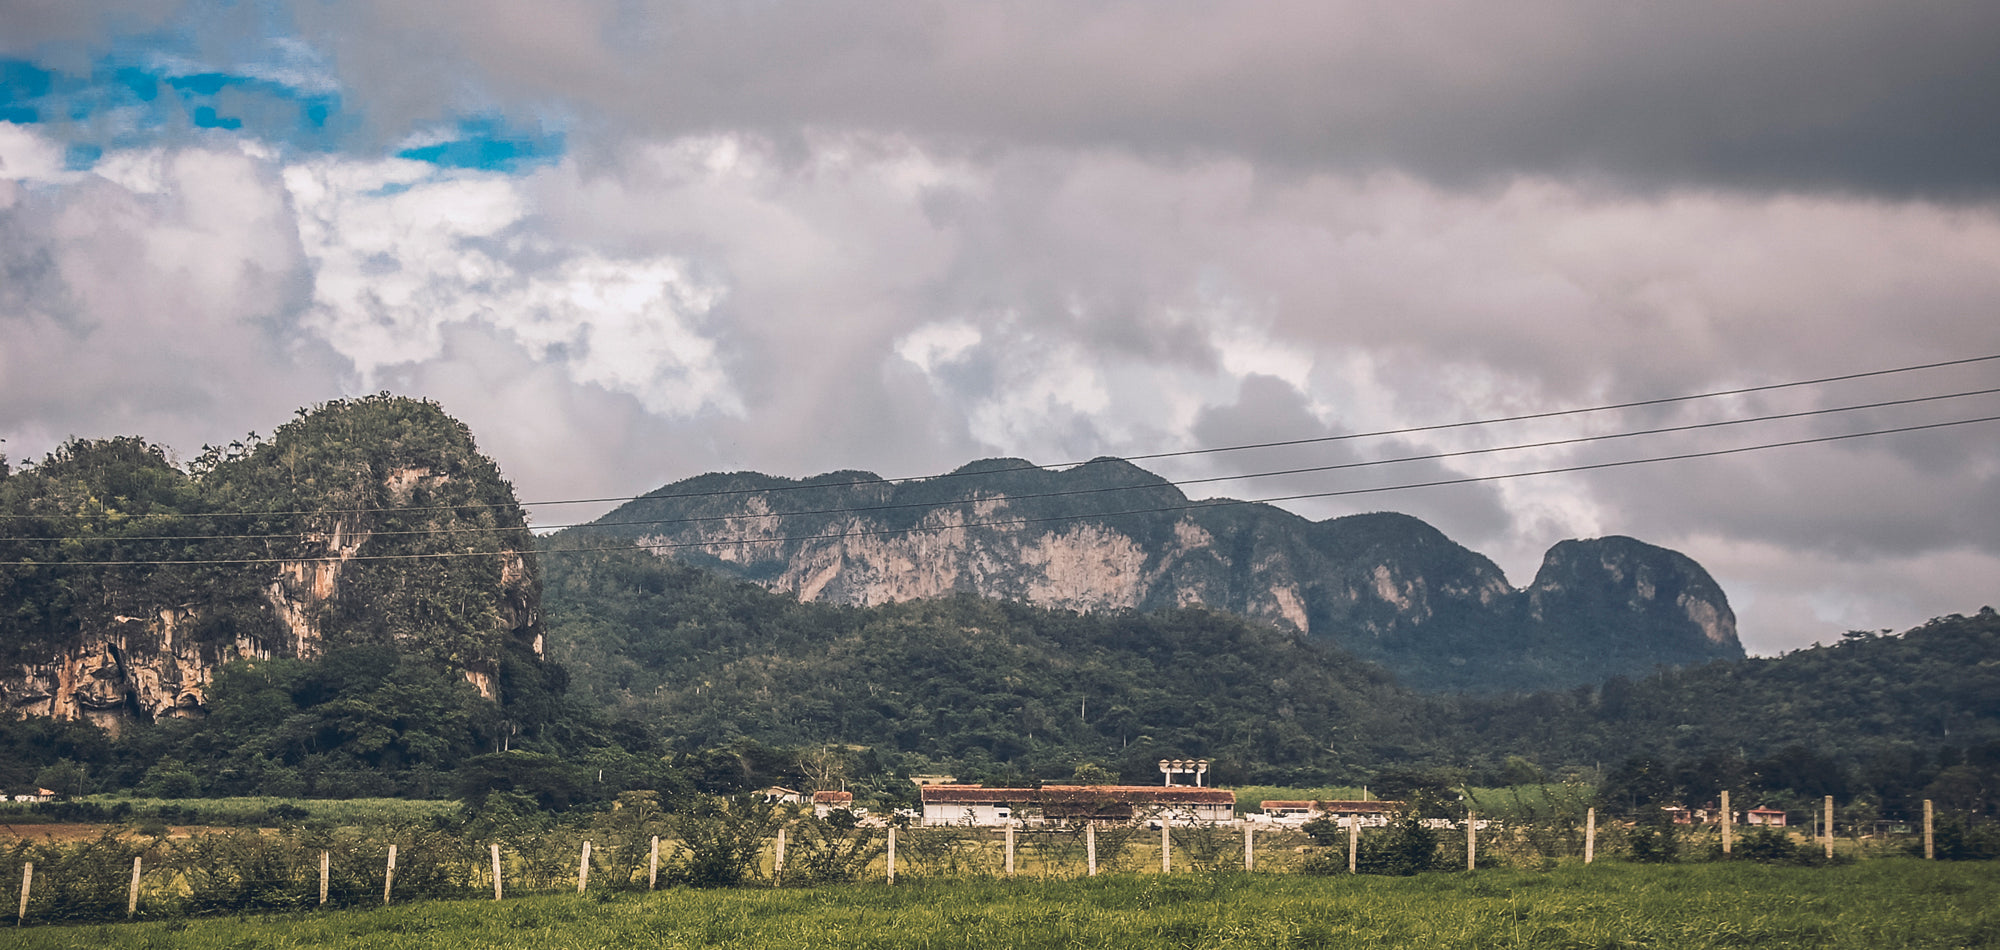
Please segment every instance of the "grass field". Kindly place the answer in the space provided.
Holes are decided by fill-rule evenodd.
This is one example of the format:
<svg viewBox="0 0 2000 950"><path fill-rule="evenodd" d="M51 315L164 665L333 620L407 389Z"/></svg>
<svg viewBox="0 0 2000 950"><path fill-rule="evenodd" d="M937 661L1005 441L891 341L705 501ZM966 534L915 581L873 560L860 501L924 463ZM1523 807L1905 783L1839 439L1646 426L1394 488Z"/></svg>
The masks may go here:
<svg viewBox="0 0 2000 950"><path fill-rule="evenodd" d="M113 925L45 926L0 930L0 946L25 948L378 948L820 948L1334 948L1705 948L1717 947L2000 948L2000 866L1885 859L1827 868L1727 865L1643 866L1613 863L1532 871L1427 874L1411 878L1361 878L1225 873L1059 880L983 879L802 889L760 889L529 897L505 902L433 902L386 908Z"/></svg>

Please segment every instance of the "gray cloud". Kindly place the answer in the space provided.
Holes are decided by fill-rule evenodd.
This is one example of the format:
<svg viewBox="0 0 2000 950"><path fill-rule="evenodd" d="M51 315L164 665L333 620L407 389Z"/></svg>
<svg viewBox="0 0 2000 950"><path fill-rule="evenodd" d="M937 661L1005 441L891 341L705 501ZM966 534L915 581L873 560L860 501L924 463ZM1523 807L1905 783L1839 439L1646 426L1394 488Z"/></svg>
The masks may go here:
<svg viewBox="0 0 2000 950"><path fill-rule="evenodd" d="M296 12L316 41L337 50L344 75L385 122L435 116L443 109L495 103L570 104L620 126L664 137L720 129L859 128L981 147L994 142L1130 149L1164 158L1239 154L1280 169L1401 170L1452 183L1492 182L1520 174L1582 175L1652 187L1693 184L1914 195L1993 194L2000 161L2000 64L1991 53L2000 7L1947 0L1798 4L1525 2L1178 4L1044 2L996 6L913 0L889 3L620 4L603 1L481 3L301 5Z"/></svg>
<svg viewBox="0 0 2000 950"><path fill-rule="evenodd" d="M1001 453L1049 462L1509 415L2000 352L2000 216L1993 201L1996 68L1985 46L2000 14L1974 4L1294 4L1256 8L1194 4L649 4L573 2L300 5L294 14L378 139L349 153L291 155L214 136L108 155L95 174L62 172L60 144L0 124L0 432L17 461L68 435L148 434L184 451L281 423L295 406L378 387L432 396L464 418L528 499L638 493L705 470L754 468L793 476L849 467L910 476ZM1565 537L1628 533L1695 555L1736 597L1748 643L1767 650L1988 603L2000 553L2000 459L1990 427L1646 468L1296 504L1311 517L1390 508L1423 516L1527 582L1548 545ZM1481 446L1994 384L1989 367L1677 408L1157 465L1172 476L1205 476ZM530 173L502 176L377 159L378 148L430 123L485 108L570 129L571 155ZM1361 475L1224 485L1238 497L1526 470L1736 443L1710 434L1444 461ZM1875 414L1883 422L1999 412L1991 400ZM47 41L84 45L99 20L36 20ZM1760 430L1774 439L1842 430L1819 419ZM256 31L238 10L214 53ZM544 525L593 513L587 507L537 513Z"/></svg>

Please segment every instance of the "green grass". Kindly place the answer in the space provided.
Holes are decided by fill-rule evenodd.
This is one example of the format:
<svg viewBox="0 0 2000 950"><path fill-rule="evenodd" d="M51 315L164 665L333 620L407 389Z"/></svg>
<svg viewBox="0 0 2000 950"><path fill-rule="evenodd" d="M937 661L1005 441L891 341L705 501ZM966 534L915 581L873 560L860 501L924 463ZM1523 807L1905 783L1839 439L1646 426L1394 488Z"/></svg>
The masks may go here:
<svg viewBox="0 0 2000 950"><path fill-rule="evenodd" d="M503 902L426 903L387 908L121 925L49 926L0 931L0 946L25 948L189 948L336 947L453 950L457 948L899 948L1178 947L1641 948L1808 947L1853 948L2000 948L2000 867L1887 859L1823 869L1737 865L1640 866L1619 864L1394 878L1318 878L1284 875L1126 875L1066 880L975 879L798 890L672 891L649 894L538 896Z"/></svg>

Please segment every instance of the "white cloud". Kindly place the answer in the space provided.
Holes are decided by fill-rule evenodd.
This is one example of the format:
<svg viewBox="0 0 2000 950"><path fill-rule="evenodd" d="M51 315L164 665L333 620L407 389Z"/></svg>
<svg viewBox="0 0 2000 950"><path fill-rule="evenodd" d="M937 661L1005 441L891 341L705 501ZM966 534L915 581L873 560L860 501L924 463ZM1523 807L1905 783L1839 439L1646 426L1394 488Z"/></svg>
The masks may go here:
<svg viewBox="0 0 2000 950"><path fill-rule="evenodd" d="M955 322L927 324L905 335L896 342L895 349L897 355L915 365L927 374L934 373L940 366L958 361L984 339L980 330L966 323Z"/></svg>
<svg viewBox="0 0 2000 950"><path fill-rule="evenodd" d="M352 360L366 387L388 366L433 360L441 355L445 328L477 321L508 332L540 357L564 364L575 381L635 395L654 412L683 417L708 409L739 413L741 406L713 342L697 325L722 297L722 289L694 279L682 263L664 255L620 260L583 248L556 245L534 233L529 186L516 177L494 173L442 170L417 161L358 162L327 158L287 168L286 180L299 210L301 235L316 271L314 301L304 323Z"/></svg>

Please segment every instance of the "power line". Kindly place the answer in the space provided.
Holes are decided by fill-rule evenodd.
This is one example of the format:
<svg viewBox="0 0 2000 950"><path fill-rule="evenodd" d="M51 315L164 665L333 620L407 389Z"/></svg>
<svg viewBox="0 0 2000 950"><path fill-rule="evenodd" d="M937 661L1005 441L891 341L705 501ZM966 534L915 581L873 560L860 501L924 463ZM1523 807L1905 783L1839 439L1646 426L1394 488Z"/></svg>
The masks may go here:
<svg viewBox="0 0 2000 950"><path fill-rule="evenodd" d="M2000 387L1844 406L1815 409L1498 446L1247 473L1172 480L1149 485L1084 488L1005 495L1007 501L1134 491L1337 471L1566 446L1909 405L2000 393ZM969 498L934 503L922 502L851 506L763 513L579 523L544 527L557 530L694 524L759 519L870 513L969 504L983 499ZM0 537L0 542L90 542L95 543L193 541L311 540L327 532L293 532L289 533L63 537ZM519 526L460 527L449 529L452 534L489 534L527 530ZM369 537L398 537L442 534L436 529L369 531ZM386 513L430 510L425 508L377 509Z"/></svg>
<svg viewBox="0 0 2000 950"><path fill-rule="evenodd" d="M1933 430L2000 421L2000 415L1979 417L1644 458L1575 465L1481 476L1470 476L1380 486L1301 493L1255 499L1214 499L1135 509L902 528L868 529L816 535L632 544L609 547L543 549L545 554L609 552L637 549L653 551L697 547L842 540L853 538L1037 524L1211 508L1269 504L1277 502L1343 497L1479 483L1727 456L1781 448L1830 443L1886 435ZM494 550L485 551L374 555L240 558L174 560L120 559L45 562L25 561L0 562L10 566L199 566L273 564L334 561L359 562L485 557L514 552Z"/></svg>
<svg viewBox="0 0 2000 950"><path fill-rule="evenodd" d="M1793 381L1576 408L1344 434L1058 462L1045 465L1028 464L970 472L947 472L933 475L780 485L757 488L729 489L505 503L479 503L388 508L328 508L297 510L195 512L182 517L278 516L512 508L536 508L569 505L732 496L880 484L893 485L949 478L984 476L1009 472L1065 468L1100 460L1141 461L1396 436L1656 406L1903 374L2000 360L2000 354L1979 356ZM21 519L41 516L0 514L0 518Z"/></svg>

